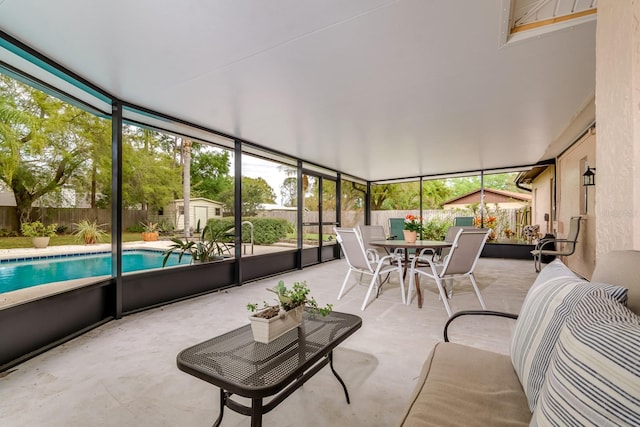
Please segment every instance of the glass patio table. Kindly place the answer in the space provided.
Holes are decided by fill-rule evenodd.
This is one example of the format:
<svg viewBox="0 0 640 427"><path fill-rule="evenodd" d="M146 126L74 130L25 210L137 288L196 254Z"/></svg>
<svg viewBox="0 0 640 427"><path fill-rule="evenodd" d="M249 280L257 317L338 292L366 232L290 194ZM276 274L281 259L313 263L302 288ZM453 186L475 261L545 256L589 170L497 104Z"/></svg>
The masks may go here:
<svg viewBox="0 0 640 427"><path fill-rule="evenodd" d="M450 248L453 242L433 240L418 240L414 242L408 242L404 240L393 240L386 240L372 241L369 243L373 246L382 247L392 251L396 249L403 249L404 253L404 257L403 266L404 270L403 277L406 276L406 271L410 263L409 253L413 248L417 254L424 249L429 249L436 250L446 248ZM422 308L422 296L419 283L416 283L416 287L418 299L418 308ZM410 304L409 295L407 296L407 304Z"/></svg>
<svg viewBox="0 0 640 427"><path fill-rule="evenodd" d="M212 384L220 388L220 413L213 426L217 426L221 423L225 406L238 413L251 416L251 427L258 427L262 425L262 415L274 408L327 364L342 386L348 403L350 403L346 385L333 368L333 349L361 327L363 319L350 313L331 312L325 317L305 310L302 325L286 333L268 344L259 343L254 340L249 324L181 351L177 357L177 365L180 370ZM231 398L234 394L251 399L251 406L245 405ZM272 398L267 403L263 403L264 398Z"/></svg>

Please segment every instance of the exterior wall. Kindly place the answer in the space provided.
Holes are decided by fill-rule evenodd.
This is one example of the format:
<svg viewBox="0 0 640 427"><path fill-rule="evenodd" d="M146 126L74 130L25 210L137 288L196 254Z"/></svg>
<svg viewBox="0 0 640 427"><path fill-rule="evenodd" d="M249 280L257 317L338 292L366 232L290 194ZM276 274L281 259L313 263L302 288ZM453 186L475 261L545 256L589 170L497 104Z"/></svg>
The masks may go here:
<svg viewBox="0 0 640 427"><path fill-rule="evenodd" d="M595 199L596 194L593 187L583 187L583 180L584 167L585 161L592 168L596 163L596 137L594 132L590 131L557 159L558 172L557 177L557 216L553 226L557 236L565 238L569 230L570 217L582 215L583 219L575 253L564 260L568 267L577 273L589 279L595 267L596 257L595 249L596 245L596 222ZM585 189L588 195L585 199Z"/></svg>
<svg viewBox="0 0 640 427"><path fill-rule="evenodd" d="M598 21L596 37L596 115L598 126L598 133L596 187L596 208L598 219L596 224L597 254L602 254L614 249L631 249L640 250L640 30L637 24L640 20L640 1L600 0L598 4Z"/></svg>
<svg viewBox="0 0 640 427"><path fill-rule="evenodd" d="M555 166L549 166L546 170L539 175L532 183L532 225L540 225L540 233L544 234L551 233L553 228L553 218L554 214L553 209L553 192L552 188L555 184ZM549 221L545 220L545 214L548 214Z"/></svg>
<svg viewBox="0 0 640 427"><path fill-rule="evenodd" d="M506 202L493 202L485 201L485 207L491 209L495 207L496 203L500 209L520 209L526 206L526 203L512 201ZM467 210L469 203L457 203L451 204L443 205L443 209L448 210L453 210L458 209Z"/></svg>
<svg viewBox="0 0 640 427"><path fill-rule="evenodd" d="M201 227L204 227L203 220L207 219L217 218L221 219L223 216L223 205L216 202L197 198L195 199L191 199L189 205L189 223L192 229L196 229L198 218L196 215L196 210L206 210L206 214L202 215ZM184 215L178 213L184 205L184 200L176 200L175 202L164 209L164 215L158 217L159 220L165 220L170 222L175 225L176 230L184 230ZM216 208L219 209L220 214L216 216Z"/></svg>

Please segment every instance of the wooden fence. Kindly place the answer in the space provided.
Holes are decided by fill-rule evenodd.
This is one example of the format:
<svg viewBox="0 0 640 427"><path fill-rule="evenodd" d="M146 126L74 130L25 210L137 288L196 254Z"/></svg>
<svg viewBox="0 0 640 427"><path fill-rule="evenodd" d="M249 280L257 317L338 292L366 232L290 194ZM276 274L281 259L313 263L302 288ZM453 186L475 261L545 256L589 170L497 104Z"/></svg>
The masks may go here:
<svg viewBox="0 0 640 427"><path fill-rule="evenodd" d="M73 208L33 208L31 216L33 220L39 220L46 224L56 223L60 226L65 227L67 231L73 231L73 223L77 223L82 220L97 221L98 224L106 224L105 228L110 231L111 217L111 209ZM9 232L17 232L19 229L19 223L15 207L10 207L2 206L0 209L0 230L5 230ZM147 210L124 210L122 214L123 218L123 230L147 220Z"/></svg>
<svg viewBox="0 0 640 427"><path fill-rule="evenodd" d="M490 209L485 219L490 215L497 218L495 230L499 237L505 237L506 230L510 230L515 236L522 237L522 228L530 223L530 214L529 210L513 209ZM408 214L419 215L419 210L378 210L371 212L371 224L384 226L388 235L388 226L390 218L403 218ZM469 210L426 210L422 212L425 222L435 221L453 223L456 216L473 216L473 212ZM341 224L345 227L354 227L360 224L364 224L364 211L343 211L341 217ZM294 225L297 220L297 211L272 211L270 212L263 212L260 216L283 218ZM304 222L318 222L318 212L304 212ZM336 216L334 211L325 211L323 219L328 222ZM323 226L323 234L333 234L333 226Z"/></svg>

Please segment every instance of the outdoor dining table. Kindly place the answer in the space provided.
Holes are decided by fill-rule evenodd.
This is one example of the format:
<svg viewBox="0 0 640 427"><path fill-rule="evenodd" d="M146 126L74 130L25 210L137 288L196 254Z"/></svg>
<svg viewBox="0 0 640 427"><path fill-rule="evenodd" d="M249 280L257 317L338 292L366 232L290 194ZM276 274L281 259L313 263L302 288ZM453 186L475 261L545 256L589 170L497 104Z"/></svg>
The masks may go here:
<svg viewBox="0 0 640 427"><path fill-rule="evenodd" d="M409 259L411 249L414 249L417 255L421 250L426 249L438 250L439 249L448 248L452 246L452 242L433 240L418 240L414 242L408 242L404 240L396 240L392 239L388 240L371 241L370 244L377 247L382 247L391 251L391 252L396 249L404 249L404 259L403 264L404 272L403 277L406 276L406 272L410 262L410 257ZM422 308L422 296L419 283L416 283L416 287L418 299L418 308ZM410 304L409 294L406 303Z"/></svg>

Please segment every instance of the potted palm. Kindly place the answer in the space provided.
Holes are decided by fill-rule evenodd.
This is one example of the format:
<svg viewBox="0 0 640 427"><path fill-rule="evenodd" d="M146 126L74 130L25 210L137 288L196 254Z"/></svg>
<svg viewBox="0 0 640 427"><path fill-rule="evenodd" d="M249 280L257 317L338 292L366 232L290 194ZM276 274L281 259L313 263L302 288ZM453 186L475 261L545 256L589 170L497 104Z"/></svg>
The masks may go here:
<svg viewBox="0 0 640 427"><path fill-rule="evenodd" d="M74 223L75 231L72 235L76 236L76 240L80 242L84 242L86 244L94 244L99 241L102 241L108 234L103 230L104 224L97 224L97 221L91 222L87 220L82 220L78 223Z"/></svg>
<svg viewBox="0 0 640 427"><path fill-rule="evenodd" d="M178 260L179 264L186 253L191 256L191 263L201 263L224 259L224 254L229 252L229 246L223 241L227 238L227 234L221 229L217 228L208 223L203 229L198 241L188 239L170 238L172 243L164 253L163 263L162 266L165 266L169 258L174 252L179 254Z"/></svg>
<svg viewBox="0 0 640 427"><path fill-rule="evenodd" d="M41 221L36 221L32 222L26 222L21 224L21 231L23 235L32 238L32 243L35 248L45 248L49 245L50 238L56 235L55 231L57 230L57 224L52 224L45 226Z"/></svg>
<svg viewBox="0 0 640 427"><path fill-rule="evenodd" d="M150 221L146 223L141 223L143 228L142 237L143 241L157 241L159 236L159 227L158 223L154 223Z"/></svg>
<svg viewBox="0 0 640 427"><path fill-rule="evenodd" d="M310 290L305 282L295 282L291 288L287 288L283 280L280 280L276 286L267 290L276 294L278 303L274 305L270 305L265 302L263 308L259 309L257 304L251 303L247 305L247 309L255 313L250 316L251 327L255 342L269 343L289 331L301 325L304 308L308 307L324 316L331 312L333 306L329 303L324 307L319 307L315 299L309 295Z"/></svg>

